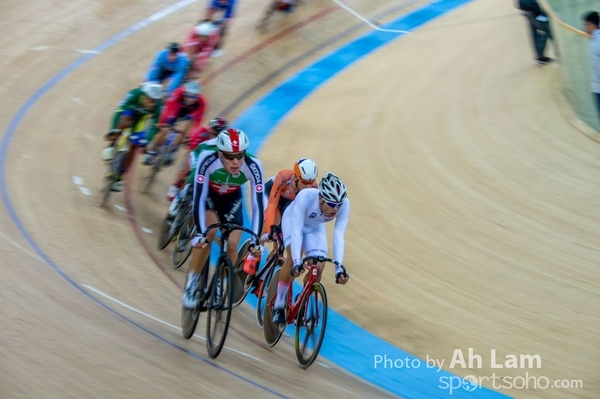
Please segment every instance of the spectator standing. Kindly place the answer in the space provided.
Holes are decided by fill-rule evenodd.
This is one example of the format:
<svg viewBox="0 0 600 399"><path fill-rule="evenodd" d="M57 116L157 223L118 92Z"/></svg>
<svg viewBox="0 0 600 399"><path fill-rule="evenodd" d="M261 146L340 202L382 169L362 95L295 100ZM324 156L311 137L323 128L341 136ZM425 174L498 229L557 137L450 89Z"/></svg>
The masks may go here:
<svg viewBox="0 0 600 399"><path fill-rule="evenodd" d="M552 61L552 59L544 55L548 39L552 39L551 31L547 15L540 6L537 0L518 0L518 8L522 11L524 16L526 17L530 27L533 47L535 52L534 61L540 65L546 64Z"/></svg>
<svg viewBox="0 0 600 399"><path fill-rule="evenodd" d="M600 32L599 28L600 20L600 15L594 11L590 11L584 17L584 31L590 35L590 52L592 76L591 75L592 87L591 87L597 111L600 117Z"/></svg>

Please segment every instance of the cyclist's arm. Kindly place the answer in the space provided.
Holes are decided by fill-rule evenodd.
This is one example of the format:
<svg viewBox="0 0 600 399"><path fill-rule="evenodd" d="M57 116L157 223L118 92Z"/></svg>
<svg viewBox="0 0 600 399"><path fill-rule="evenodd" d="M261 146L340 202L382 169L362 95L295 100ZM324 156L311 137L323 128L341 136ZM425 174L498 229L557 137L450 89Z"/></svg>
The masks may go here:
<svg viewBox="0 0 600 399"><path fill-rule="evenodd" d="M209 177L219 160L217 152L213 151L206 151L200 154L200 155L194 176L193 209L194 220L198 234L206 234L206 200L208 195L209 185Z"/></svg>
<svg viewBox="0 0 600 399"><path fill-rule="evenodd" d="M280 171L275 177L271 191L269 197L267 207L265 211L265 225L266 229L270 232L271 226L275 225L276 214L278 209L278 205L281 197L281 191L286 182L284 171Z"/></svg>
<svg viewBox="0 0 600 399"><path fill-rule="evenodd" d="M292 215L291 218L291 254L294 265L298 264L302 259L303 227L304 229L305 216L311 199L315 200L311 196L307 195L307 190L302 190L295 197L293 206L291 206Z"/></svg>
<svg viewBox="0 0 600 399"><path fill-rule="evenodd" d="M201 95L198 100L199 104L199 105L192 115L193 127L194 128L200 127L206 108L207 107L205 98Z"/></svg>
<svg viewBox="0 0 600 399"><path fill-rule="evenodd" d="M160 116L159 123L162 124L172 125L175 124L177 116L181 107L181 103L180 102L182 91L179 89L172 93L163 108Z"/></svg>
<svg viewBox="0 0 600 399"><path fill-rule="evenodd" d="M263 170L261 162L256 158L248 155L244 160L248 175L251 182L252 214L252 229L256 235L260 237L263 227L264 216L263 199L264 184L263 179Z"/></svg>
<svg viewBox="0 0 600 399"><path fill-rule="evenodd" d="M183 80L187 73L189 66L189 59L186 54L180 53L177 57L177 65L175 73L171 76L171 80L167 92L168 94L173 93L181 84Z"/></svg>
<svg viewBox="0 0 600 399"><path fill-rule="evenodd" d="M133 107L138 103L141 93L141 89L135 88L128 92L124 99L119 104L113 116L111 126L111 130L117 129L122 116L129 116L133 117L134 115Z"/></svg>
<svg viewBox="0 0 600 399"><path fill-rule="evenodd" d="M148 137L152 137L155 135L158 128L158 124L161 111L163 107L163 103L159 100L156 105L154 111L152 115L152 120L151 125L149 128L149 133Z"/></svg>
<svg viewBox="0 0 600 399"><path fill-rule="evenodd" d="M146 81L159 81L160 72L164 63L166 56L166 52L169 50L163 50L157 54L153 63L147 74Z"/></svg>
<svg viewBox="0 0 600 399"><path fill-rule="evenodd" d="M335 225L333 233L333 250L334 260L342 264L344 259L345 237L345 233L349 219L350 203L349 199L345 199L336 217Z"/></svg>

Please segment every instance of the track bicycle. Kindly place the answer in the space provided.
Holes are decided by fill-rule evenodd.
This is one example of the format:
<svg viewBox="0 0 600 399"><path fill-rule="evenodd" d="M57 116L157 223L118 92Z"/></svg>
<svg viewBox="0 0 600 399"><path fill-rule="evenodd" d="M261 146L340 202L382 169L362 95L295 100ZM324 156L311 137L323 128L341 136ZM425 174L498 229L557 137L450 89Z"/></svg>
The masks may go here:
<svg viewBox="0 0 600 399"><path fill-rule="evenodd" d="M99 206L102 207L106 204L111 193L113 184L123 175L126 157L129 152L129 143L133 143L134 149L145 146L147 144L145 127L149 124L150 115L143 115L133 129L131 127L122 130L115 146L114 156L109 165L108 172L104 177L105 182L103 187L100 191L101 200ZM115 132L109 132L110 135Z"/></svg>
<svg viewBox="0 0 600 399"><path fill-rule="evenodd" d="M189 222L192 217L192 198L193 190L189 187L182 197L178 205L178 209L175 216L171 216L170 212L168 211L162 223L161 230L158 239L157 245L159 250L162 250L167 247L170 242L177 236L180 230L186 222Z"/></svg>
<svg viewBox="0 0 600 399"><path fill-rule="evenodd" d="M259 327L263 329L263 318L265 299L265 292L277 266L281 266L283 259L284 249L282 233L277 229L273 229L270 234L275 243L275 247L269 254L263 267L253 275L248 275L243 272L243 265L244 259L251 241L247 240L240 248L238 252L238 263L235 269L234 293L233 306L239 306L244 300L253 287L256 289L253 292L257 295L256 318Z"/></svg>
<svg viewBox="0 0 600 399"><path fill-rule="evenodd" d="M216 228L221 229L221 236L218 240L220 251L217 262L212 275L209 280L209 258L205 264L199 277L198 289L195 294L199 299L197 307L192 309L182 306L182 334L185 339L190 339L193 335L200 317L200 313L207 311L206 338L207 352L211 358L215 358L220 354L225 342L231 317L232 309L234 271L232 262L229 258L226 250L230 233L234 230L240 230L248 233L259 239L251 230L239 225L230 223L217 223L207 227L206 232ZM218 334L217 330L220 323L222 323L222 333Z"/></svg>
<svg viewBox="0 0 600 399"><path fill-rule="evenodd" d="M308 368L316 359L324 339L327 319L327 298L324 286L317 281L318 269L317 263L322 262L332 263L342 269L341 275L348 277L344 266L332 259L320 256L309 256L304 258L302 262L304 269L308 269L308 280L301 291L292 302L293 284L289 288L286 300L286 325L295 324L295 336L294 343L297 360L302 368ZM263 317L264 321L263 331L266 343L271 347L279 341L284 331L285 327L280 327L272 321L273 309L277 292L280 268L272 276L268 289Z"/></svg>
<svg viewBox="0 0 600 399"><path fill-rule="evenodd" d="M170 157L174 158L178 147L176 140L179 134L183 134L183 133L174 129L171 129L168 134L165 142L161 147L154 159L154 161L151 166L149 174L145 178L146 181L142 193L148 193L156 178L156 175L163 169L161 168L169 166L173 163L173 159L169 162Z"/></svg>
<svg viewBox="0 0 600 399"><path fill-rule="evenodd" d="M266 31L274 14L277 13L288 13L293 12L293 9L298 6L299 0L297 0L295 5L291 5L287 4L280 0L269 0L267 8L263 12L261 18L256 25L256 29L262 32Z"/></svg>

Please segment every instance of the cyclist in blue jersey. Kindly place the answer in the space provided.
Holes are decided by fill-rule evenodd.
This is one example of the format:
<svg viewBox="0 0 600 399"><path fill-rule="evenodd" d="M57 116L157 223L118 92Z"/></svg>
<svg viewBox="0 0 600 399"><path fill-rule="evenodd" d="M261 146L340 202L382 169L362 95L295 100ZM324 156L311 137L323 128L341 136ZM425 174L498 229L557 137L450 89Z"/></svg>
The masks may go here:
<svg viewBox="0 0 600 399"><path fill-rule="evenodd" d="M189 58L184 52L180 52L180 47L178 43L174 42L168 45L167 48L161 51L157 54L153 63L147 74L146 80L163 84L168 80L170 80L166 86L164 91L165 99L177 88L181 85L188 71L190 64Z"/></svg>

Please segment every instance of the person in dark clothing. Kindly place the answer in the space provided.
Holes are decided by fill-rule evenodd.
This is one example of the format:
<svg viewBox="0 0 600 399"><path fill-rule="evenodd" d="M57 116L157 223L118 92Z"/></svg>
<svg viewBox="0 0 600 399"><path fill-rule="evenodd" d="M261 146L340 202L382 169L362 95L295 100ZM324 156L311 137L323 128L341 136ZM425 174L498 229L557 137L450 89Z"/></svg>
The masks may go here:
<svg viewBox="0 0 600 399"><path fill-rule="evenodd" d="M530 27L533 47L535 52L535 56L534 59L536 63L541 65L546 64L552 61L552 59L544 55L546 45L548 40L552 39L552 35L547 15L543 9L540 6L537 0L517 0L517 5L527 19Z"/></svg>

